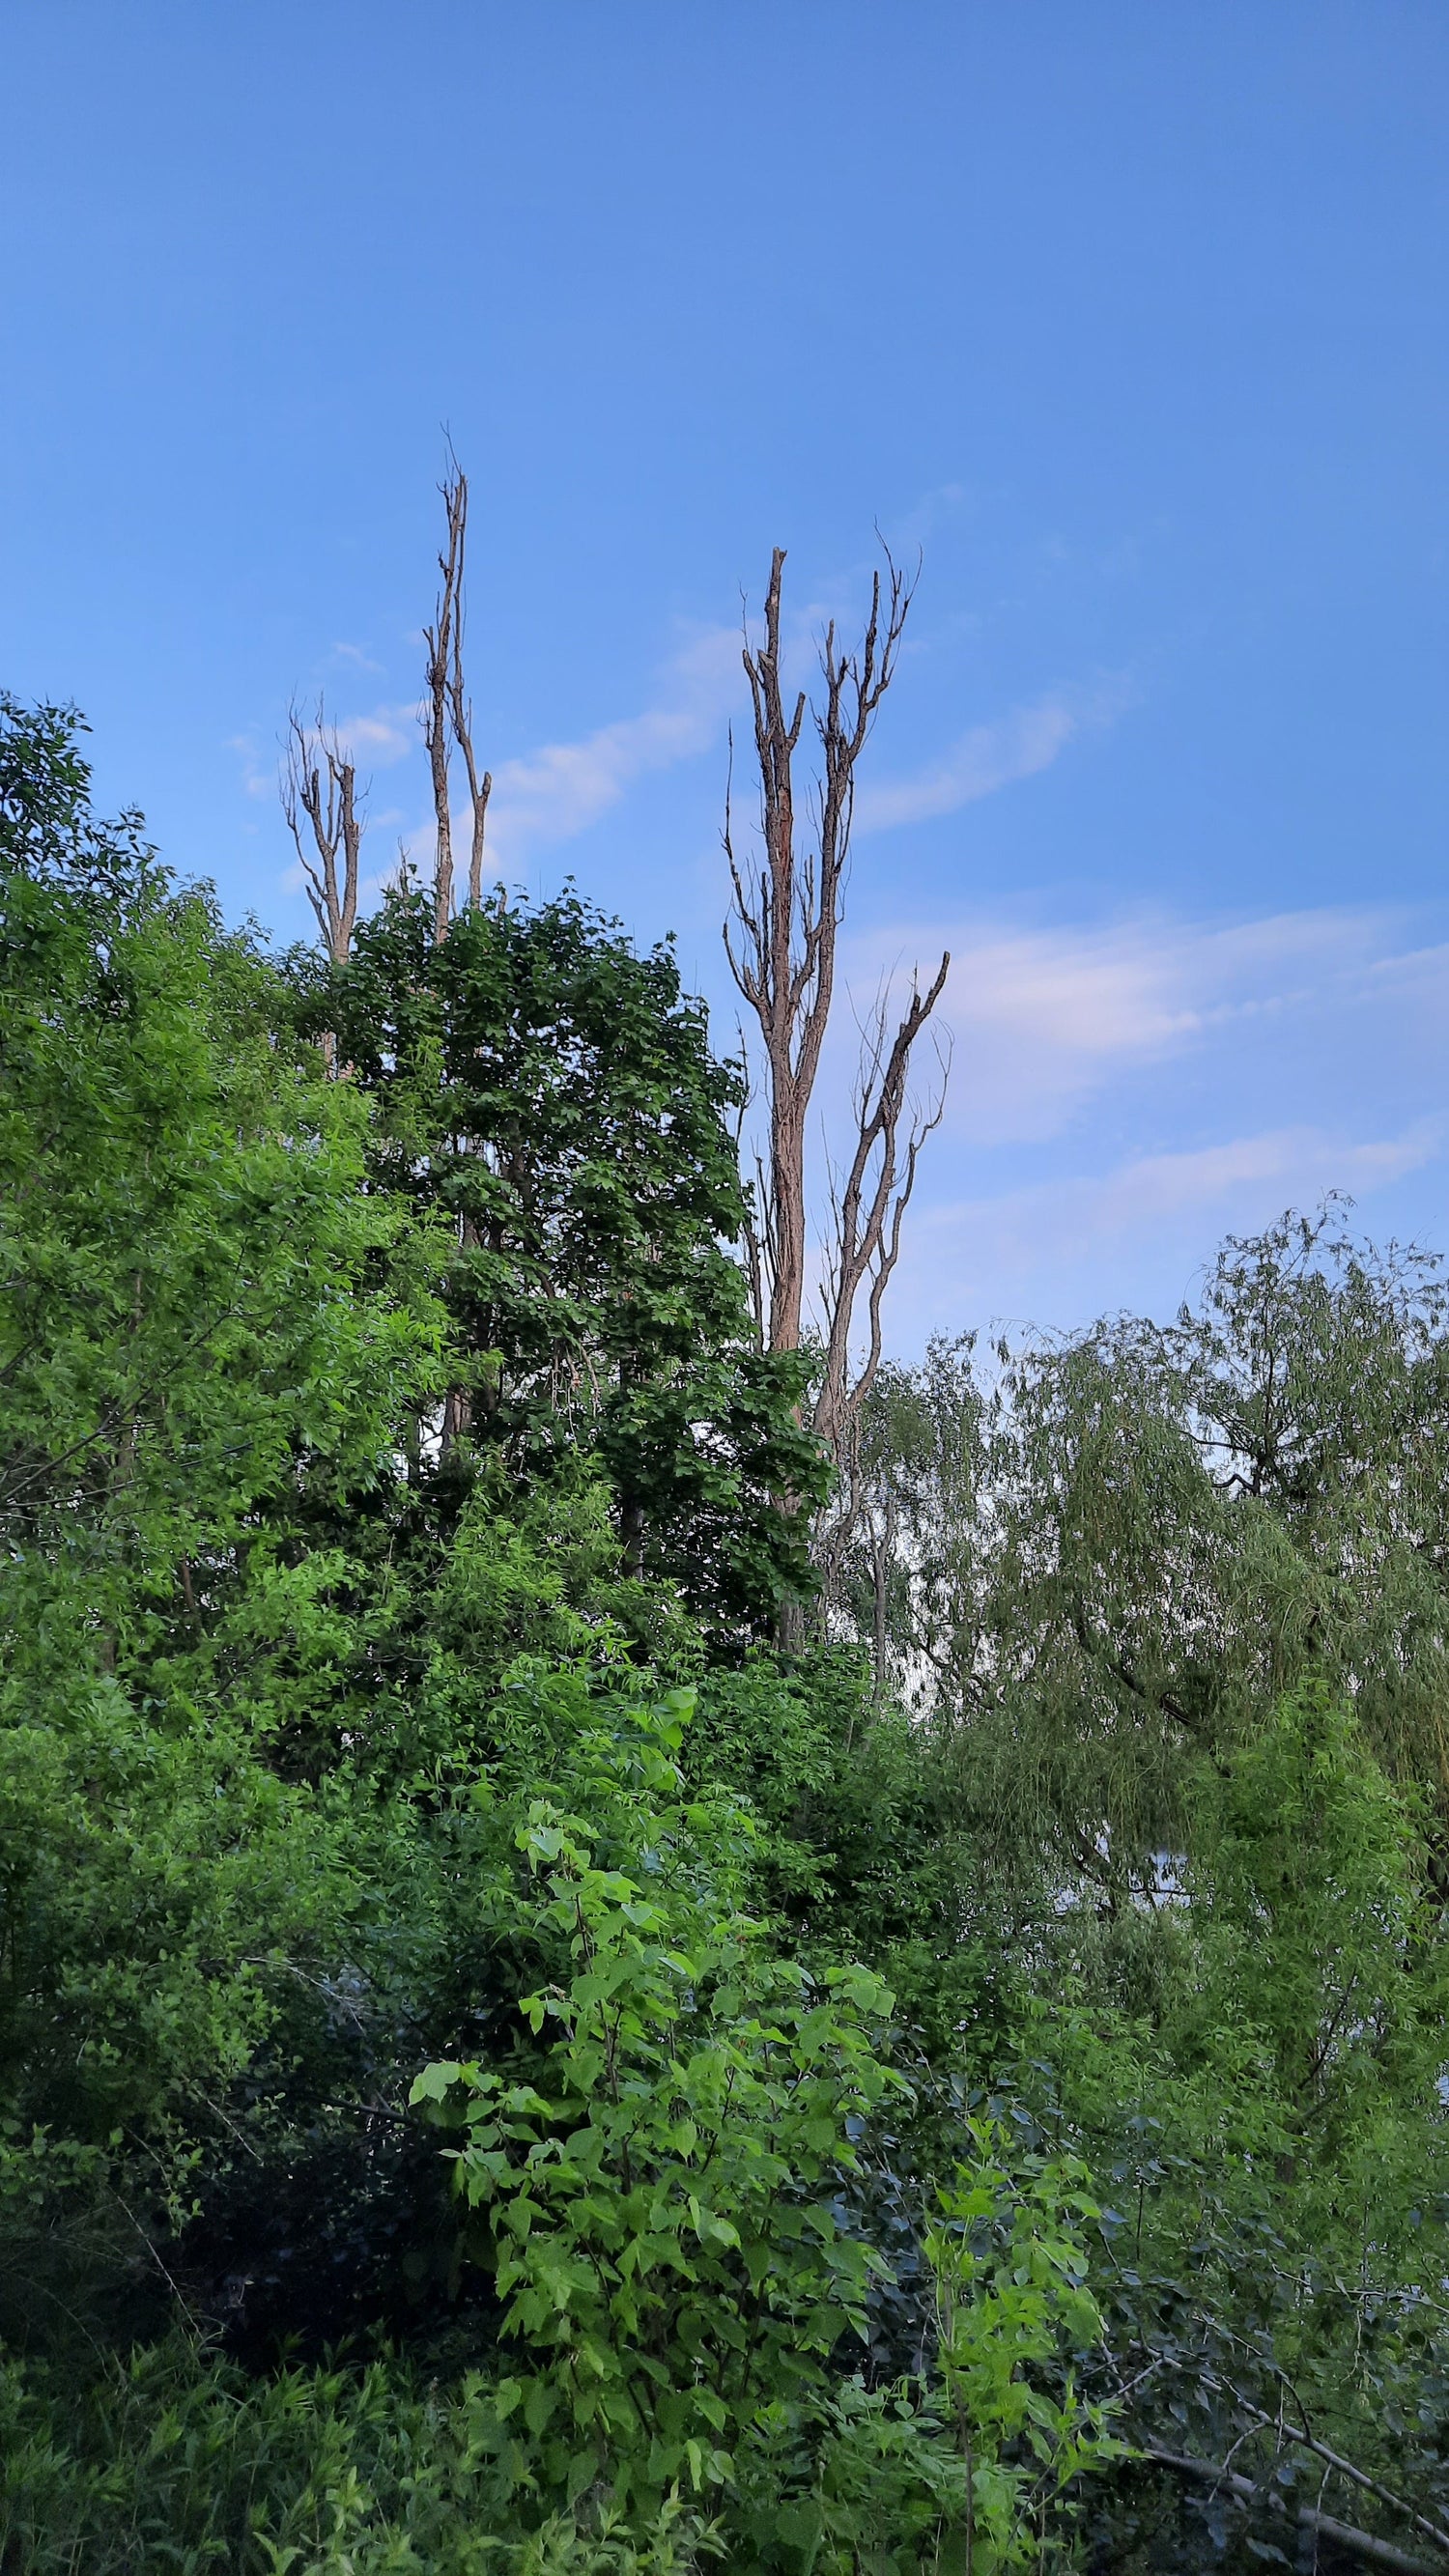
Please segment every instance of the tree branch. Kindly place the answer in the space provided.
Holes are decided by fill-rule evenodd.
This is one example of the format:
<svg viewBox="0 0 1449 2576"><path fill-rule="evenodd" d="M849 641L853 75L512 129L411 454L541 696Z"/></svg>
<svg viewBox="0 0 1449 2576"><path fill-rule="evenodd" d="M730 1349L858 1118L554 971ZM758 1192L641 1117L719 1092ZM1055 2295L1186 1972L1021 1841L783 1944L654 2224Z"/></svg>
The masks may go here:
<svg viewBox="0 0 1449 2576"><path fill-rule="evenodd" d="M1422 2559L1412 2556L1393 2544L1304 2505L1296 2510L1298 2526L1330 2540L1368 2564L1396 2571L1396 2576L1439 2576L1439 2571ZM1146 2447L1141 2456L1151 2463L1202 2484L1225 2488L1244 2501L1264 2501L1261 2488L1251 2479L1236 2470L1154 2447ZM1434 2527L1413 2516L1415 2524L1446 2547Z"/></svg>
<svg viewBox="0 0 1449 2576"><path fill-rule="evenodd" d="M733 897L724 939L732 974L759 1027L767 1069L769 1100L768 1202L776 1255L770 1287L768 1338L771 1349L795 1349L800 1344L806 1284L805 1141L808 1113L830 1015L854 795L854 771L877 709L893 677L913 588L887 553L884 579L876 573L864 637L854 654L839 645L833 620L820 646L824 702L814 716L821 749L814 844L798 847L794 762L809 702L802 690L787 707L781 675L783 549L774 550L765 602L763 641L755 647L747 630L741 658L750 689L764 854L757 884L749 887L735 854L728 800L724 836Z"/></svg>
<svg viewBox="0 0 1449 2576"><path fill-rule="evenodd" d="M283 811L302 868L308 894L329 958L340 964L348 958L358 906L360 847L364 828L354 765L318 699L314 724L306 725L294 700L289 708L280 789Z"/></svg>

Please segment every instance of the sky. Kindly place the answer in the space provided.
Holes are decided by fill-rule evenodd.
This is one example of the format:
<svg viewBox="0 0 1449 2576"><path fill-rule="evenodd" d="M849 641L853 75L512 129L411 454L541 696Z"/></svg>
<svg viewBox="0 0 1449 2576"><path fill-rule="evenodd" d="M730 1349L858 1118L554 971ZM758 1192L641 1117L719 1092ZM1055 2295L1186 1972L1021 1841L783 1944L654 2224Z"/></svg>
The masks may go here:
<svg viewBox="0 0 1449 2576"><path fill-rule="evenodd" d="M429 811L416 716L448 434L471 481L468 661L498 873L542 896L569 879L648 942L669 930L728 1047L736 1011L720 948L728 729L747 719L740 618L758 613L773 545L786 547L787 634L803 684L824 621L859 622L880 537L921 572L898 676L863 760L844 949L856 1011L950 947L948 1106L926 1153L890 1324L907 1355L932 1331L1021 1323L1068 1330L1111 1308L1170 1313L1224 1236L1344 1190L1364 1231L1449 1247L1449 873L1445 867L1449 364L1449 10L1428 0L595 0L245 0L1 0L5 143L0 165L0 685L84 708L102 804L140 804L166 860L287 940L312 927L275 793L287 703L323 694L371 783L365 868L375 888ZM842 1140L854 1030L842 1012L815 1154Z"/></svg>

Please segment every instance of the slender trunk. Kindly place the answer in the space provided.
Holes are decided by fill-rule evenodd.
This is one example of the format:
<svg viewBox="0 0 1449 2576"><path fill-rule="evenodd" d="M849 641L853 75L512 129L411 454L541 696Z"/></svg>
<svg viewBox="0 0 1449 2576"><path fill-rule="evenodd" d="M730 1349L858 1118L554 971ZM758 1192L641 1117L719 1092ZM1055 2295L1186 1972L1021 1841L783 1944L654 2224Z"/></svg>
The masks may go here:
<svg viewBox="0 0 1449 2576"><path fill-rule="evenodd" d="M885 588L877 573L862 641L853 653L838 644L833 622L821 643L822 704L813 710L821 759L812 808L817 826L806 847L799 846L793 763L808 703L802 691L787 708L781 675L782 549L774 550L766 597L763 641L744 645L760 791L761 860L746 869L736 855L729 802L723 835L733 897L724 940L735 983L758 1023L768 1107L768 1160L759 1173L759 1223L747 1246L760 1339L772 1351L797 1351L806 1336L809 1238L806 1131L832 1004L858 760L895 669L912 590L887 554ZM880 1368L882 1299L896 1265L920 1147L940 1117L940 1101L924 1118L911 1114L907 1094L911 1053L942 991L950 961L946 957L926 993L917 988L890 1042L883 1010L865 1044L857 1093L857 1134L839 1196L823 1288L824 1370L809 1420L843 1477L860 1408ZM780 1643L795 1651L805 1635L803 1607L784 1605L778 1629ZM858 1358L851 1337L862 1295L868 1319L867 1349Z"/></svg>

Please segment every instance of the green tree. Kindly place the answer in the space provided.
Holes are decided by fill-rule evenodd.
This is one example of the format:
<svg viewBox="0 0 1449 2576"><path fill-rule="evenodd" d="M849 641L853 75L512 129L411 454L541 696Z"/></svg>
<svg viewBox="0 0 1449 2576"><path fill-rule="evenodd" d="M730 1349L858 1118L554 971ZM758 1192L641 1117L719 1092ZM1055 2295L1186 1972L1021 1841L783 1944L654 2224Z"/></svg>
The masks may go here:
<svg viewBox="0 0 1449 2576"><path fill-rule="evenodd" d="M58 2187L78 2226L137 2251L186 2204L202 2144L227 2129L233 2092L297 1999L299 1975L337 1964L350 1902L346 1831L276 1775L289 1672L329 1659L322 1595L342 1569L310 1559L303 1527L311 1498L357 1496L387 1482L403 1396L428 1385L435 1331L428 1307L366 1284L397 1233L395 1212L365 1193L362 1105L319 1077L313 1051L289 1034L286 989L252 941L225 934L206 892L176 889L145 844L137 818L95 819L73 719L0 707L0 1613L0 2182L9 2196L12 2289L42 2282Z"/></svg>
<svg viewBox="0 0 1449 2576"><path fill-rule="evenodd" d="M1335 1228L1332 1209L1314 1221L1289 1216L1257 1238L1225 1245L1195 1306L1166 1328L1128 1317L979 1358L968 1342L935 1345L924 1367L883 1379L866 1426L861 1530L835 1617L878 1650L878 1666L952 1742L984 1842L1082 1882L1118 1913L1155 1875L1157 1853L1182 1846L1198 1757L1224 1757L1267 1721L1281 1694L1316 1674L1353 1699L1371 1744L1398 1779L1426 1787L1443 1810L1449 1604L1449 1342L1441 1264L1424 1255L1354 1243Z"/></svg>
<svg viewBox="0 0 1449 2576"><path fill-rule="evenodd" d="M740 1102L739 1076L710 1056L703 1007L684 996L667 946L640 956L613 925L569 893L540 906L470 908L437 941L427 900L403 890L358 931L350 964L322 980L312 1006L378 1110L371 1165L375 1185L416 1202L447 1234L444 1292L452 1319L452 1382L439 1419L418 1426L418 1470L445 1507L493 1454L517 1489L590 1459L613 1491L623 1570L678 1586L693 1612L722 1638L769 1626L778 1597L808 1586L804 1532L775 1498L821 1491L823 1467L795 1415L804 1382L801 1358L756 1349L743 1272L729 1250L745 1215L730 1121Z"/></svg>
<svg viewBox="0 0 1449 2576"><path fill-rule="evenodd" d="M288 1040L286 991L252 940L225 933L205 889L176 890L141 839L137 817L109 827L90 817L85 766L61 718L26 719L7 701L0 733L0 997L0 1229L0 1505L6 1531L7 1649L23 1671L43 1649L61 1595L77 1626L61 1650L70 1665L80 1636L104 1669L205 1632L269 1545L269 1523L314 1481L345 1489L387 1475L401 1384L427 1375L428 1309L366 1290L365 1273L397 1228L389 1208L362 1190L364 1114L354 1097L317 1079L306 1049Z"/></svg>

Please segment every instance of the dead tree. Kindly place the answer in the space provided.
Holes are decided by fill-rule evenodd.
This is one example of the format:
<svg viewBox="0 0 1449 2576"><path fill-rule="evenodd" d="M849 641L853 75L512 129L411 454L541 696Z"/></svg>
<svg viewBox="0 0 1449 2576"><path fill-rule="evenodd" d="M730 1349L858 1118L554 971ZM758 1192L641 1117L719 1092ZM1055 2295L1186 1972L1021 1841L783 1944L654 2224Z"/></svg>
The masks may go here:
<svg viewBox="0 0 1449 2576"><path fill-rule="evenodd" d="M446 540L437 562L441 579L433 624L424 630L427 652L423 731L429 758L435 817L434 942L442 943L455 913L451 804L452 753L461 751L469 794L471 821L468 879L468 905L481 907L487 811L492 785L491 772L478 770L473 735L473 708L464 681L465 579L468 483L450 447L447 470L440 489L445 508ZM472 1398L465 1388L453 1388L445 1398L441 1434L442 1453L446 1456L472 1424ZM479 1240L471 1218L458 1217L458 1240L465 1251Z"/></svg>
<svg viewBox="0 0 1449 2576"><path fill-rule="evenodd" d="M313 725L306 724L295 702L289 707L281 785L284 815L296 847L308 894L329 959L340 964L348 959L357 912L360 850L364 827L354 765L334 728L328 725L320 698Z"/></svg>
<svg viewBox="0 0 1449 2576"><path fill-rule="evenodd" d="M821 754L809 837L800 834L793 764L809 702L802 690L787 713L781 678L782 549L773 554L761 646L744 645L761 792L762 864L749 878L736 860L728 811L724 837L734 896L724 938L736 985L759 1023L769 1130L759 1167L759 1241L750 1247L762 1338L771 1350L795 1350L804 1339L809 1280L806 1126L831 1012L858 761L893 675L913 589L887 553L884 582L877 572L862 642L853 652L839 644L833 620L820 646L823 703L812 711ZM893 1036L883 999L865 1036L854 1102L855 1136L849 1155L833 1158L838 1178L829 1186L831 1229L818 1290L823 1367L811 1417L848 1495L854 1428L881 1361L883 1296L896 1267L921 1146L941 1116L945 1066L935 1107L917 1113L908 1096L912 1052L945 986L948 953L924 994L917 983ZM858 1350L854 1328L862 1294L865 1301L865 1348Z"/></svg>
<svg viewBox="0 0 1449 2576"><path fill-rule="evenodd" d="M423 731L429 759L435 818L434 939L441 942L454 914L454 872L451 812L451 767L454 745L462 752L471 804L471 840L469 862L469 903L476 908L481 902L487 808L492 786L491 772L479 774L474 751L472 705L466 694L463 675L464 585L468 481L451 454L441 490L446 514L446 544L438 559L441 582L433 624L424 629L427 654Z"/></svg>
<svg viewBox="0 0 1449 2576"><path fill-rule="evenodd" d="M912 1195L921 1148L943 1115L945 1061L938 1051L940 1076L933 1106L908 1116L907 1083L911 1052L944 987L951 960L947 951L925 996L914 978L909 1006L890 1040L884 1001L878 1007L863 1049L855 1097L856 1139L843 1184L831 1188L832 1229L826 1248L824 1367L815 1410L815 1427L839 1455L852 1436L860 1410L877 1376L882 1354L882 1302L899 1257L904 1217ZM857 1298L866 1291L866 1343L862 1356L853 1359L851 1337Z"/></svg>

